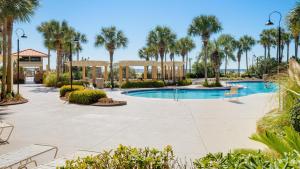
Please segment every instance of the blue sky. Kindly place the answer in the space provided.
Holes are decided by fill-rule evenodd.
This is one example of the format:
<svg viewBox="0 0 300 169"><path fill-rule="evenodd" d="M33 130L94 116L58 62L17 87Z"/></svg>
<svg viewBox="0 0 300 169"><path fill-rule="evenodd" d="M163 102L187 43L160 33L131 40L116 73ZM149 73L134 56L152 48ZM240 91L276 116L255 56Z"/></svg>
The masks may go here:
<svg viewBox="0 0 300 169"><path fill-rule="evenodd" d="M32 18L30 23L16 23L15 29L19 27L23 28L29 38L21 41L21 49L32 48L45 52L48 50L43 46L43 37L36 31L36 27L42 22L52 19L61 20L65 20L77 30L87 35L89 42L83 46L84 48L80 55L83 57L90 57L91 60L109 60L107 51L103 48L96 48L94 45L95 37L100 31L101 27L114 25L119 29L123 30L129 41L128 47L124 49L120 49L115 52L115 60L120 60L139 59L137 54L138 50L145 45L148 32L157 25L163 25L168 26L176 33L179 38L187 35L187 29L193 18L199 15L216 15L222 23L223 29L222 33L232 34L236 38L246 34L252 36L258 40L259 34L263 29L267 28L264 24L268 18L268 14L274 10L280 11L284 17L295 4L297 0L87 0L41 0L41 5ZM194 37L197 48L192 51L188 56L195 58L201 49L201 42L199 37ZM257 44L249 54L250 57L254 54L258 56L263 55L263 48ZM54 68L56 54L52 52L51 68ZM237 68L237 63L229 63L229 68ZM278 23L278 18L275 14L273 17L275 23ZM245 56L242 62L242 67L245 67ZM211 38L217 38L218 34ZM14 43L14 51L17 45ZM292 55L294 50L291 50Z"/></svg>

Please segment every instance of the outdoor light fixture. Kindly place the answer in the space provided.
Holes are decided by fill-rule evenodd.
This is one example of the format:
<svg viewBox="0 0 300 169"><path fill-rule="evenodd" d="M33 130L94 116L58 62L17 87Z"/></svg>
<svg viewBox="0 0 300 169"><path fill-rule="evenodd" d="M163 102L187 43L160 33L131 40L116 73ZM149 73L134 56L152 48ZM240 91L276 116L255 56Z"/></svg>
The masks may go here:
<svg viewBox="0 0 300 169"><path fill-rule="evenodd" d="M20 45L19 41L20 43L20 38L24 38L24 39L28 37L26 36L24 30L21 28L17 28L15 31L15 33L17 37L17 94L19 94L19 77L20 69L19 62L20 58L19 57L20 49ZM20 31L22 31L22 35L20 37L19 32Z"/></svg>
<svg viewBox="0 0 300 169"><path fill-rule="evenodd" d="M280 60L281 55L282 57L281 52L281 25L282 15L281 13L277 11L274 11L269 14L269 18L267 22L266 23L267 26L271 26L275 24L271 21L271 16L276 13L277 14L279 15L278 31L278 44L277 48L278 52L276 53L278 53L277 58L278 62L277 71L278 75L280 72L279 68Z"/></svg>

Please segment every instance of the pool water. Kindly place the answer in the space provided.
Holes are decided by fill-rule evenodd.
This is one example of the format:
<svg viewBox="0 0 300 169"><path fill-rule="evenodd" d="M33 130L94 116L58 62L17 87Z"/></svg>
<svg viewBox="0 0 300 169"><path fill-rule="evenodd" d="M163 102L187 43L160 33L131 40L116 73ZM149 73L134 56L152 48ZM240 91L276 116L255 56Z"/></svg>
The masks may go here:
<svg viewBox="0 0 300 169"><path fill-rule="evenodd" d="M148 98L152 98L173 99L214 99L225 98L224 94L230 91L227 89L213 89L211 90L203 89L154 89L152 90L142 90L130 91L123 94L125 94L131 96L141 97ZM236 86L234 85L237 85L245 87L238 90L238 94L233 97L238 97L245 96L258 93L272 93L277 91L277 85L274 83L269 83L267 84L263 82L230 82L230 85Z"/></svg>

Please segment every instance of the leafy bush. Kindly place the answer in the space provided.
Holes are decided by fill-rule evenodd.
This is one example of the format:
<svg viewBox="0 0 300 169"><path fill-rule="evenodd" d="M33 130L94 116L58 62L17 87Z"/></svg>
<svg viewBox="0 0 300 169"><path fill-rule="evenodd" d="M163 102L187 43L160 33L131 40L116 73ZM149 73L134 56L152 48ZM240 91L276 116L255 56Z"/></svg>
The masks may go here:
<svg viewBox="0 0 300 169"><path fill-rule="evenodd" d="M105 151L95 156L91 156L74 160L67 161L65 166L59 168L62 169L77 169L96 168L103 169L107 168L114 169L168 169L175 168L176 163L174 154L171 146L167 146L161 151L156 149L144 148L143 149L139 148L134 148L121 145L115 150Z"/></svg>
<svg viewBox="0 0 300 169"><path fill-rule="evenodd" d="M284 130L284 135L282 135L271 132L266 131L262 133L258 133L254 134L250 137L251 139L262 143L269 147L272 150L283 156L286 152L290 152L295 151L300 152L300 136L298 132L293 129L289 127L286 127Z"/></svg>
<svg viewBox="0 0 300 169"><path fill-rule="evenodd" d="M104 91L100 90L99 90L83 89L85 90L80 90L74 91L69 94L69 102L71 103L84 104L86 105L96 103L100 98L104 98L106 97L106 93Z"/></svg>
<svg viewBox="0 0 300 169"><path fill-rule="evenodd" d="M299 169L300 163L300 156L299 152L294 151L289 153L285 153L281 158L273 158L269 156L268 157L265 153L257 151L259 152L253 154L253 153L246 154L240 153L229 153L225 155L221 153L213 154L209 154L202 158L195 160L194 164L196 168L203 169L281 169L285 168L294 169Z"/></svg>
<svg viewBox="0 0 300 169"><path fill-rule="evenodd" d="M45 74L43 79L43 83L44 83L46 87L61 87L65 85L70 85L70 78L69 73L64 73L64 74L60 76L60 78L58 82L57 81L56 73L47 73L49 74ZM74 80L73 83L73 85L79 85L88 84L88 82L79 80Z"/></svg>
<svg viewBox="0 0 300 169"><path fill-rule="evenodd" d="M291 123L293 127L296 131L300 132L300 103L296 104L295 104L292 109L290 113Z"/></svg>
<svg viewBox="0 0 300 169"><path fill-rule="evenodd" d="M178 81L177 85L178 84L180 86L184 86L191 85L192 84L192 80L190 79L187 79L183 80Z"/></svg>
<svg viewBox="0 0 300 169"><path fill-rule="evenodd" d="M210 83L206 81L203 83L204 88L205 87L222 87L222 84L218 82L214 82Z"/></svg>
<svg viewBox="0 0 300 169"><path fill-rule="evenodd" d="M186 73L186 78L197 78L197 75L194 73Z"/></svg>
<svg viewBox="0 0 300 169"><path fill-rule="evenodd" d="M164 87L165 85L163 81L133 81L131 82L130 81L123 83L121 86L121 88L151 88Z"/></svg>
<svg viewBox="0 0 300 169"><path fill-rule="evenodd" d="M79 90L84 90L84 87L79 85L72 85L72 90L70 85L64 85L66 86L62 86L60 89L60 97L64 97L66 93Z"/></svg>

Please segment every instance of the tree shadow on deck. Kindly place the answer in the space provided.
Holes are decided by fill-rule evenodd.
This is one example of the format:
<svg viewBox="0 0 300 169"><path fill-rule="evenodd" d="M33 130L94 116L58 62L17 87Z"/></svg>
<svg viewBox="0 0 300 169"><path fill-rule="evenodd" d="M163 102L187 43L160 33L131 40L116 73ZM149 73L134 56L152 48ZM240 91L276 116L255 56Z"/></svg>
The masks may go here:
<svg viewBox="0 0 300 169"><path fill-rule="evenodd" d="M57 88L47 87L36 87L35 89L31 90L30 91L30 92L37 93L45 93L58 92L58 89Z"/></svg>

